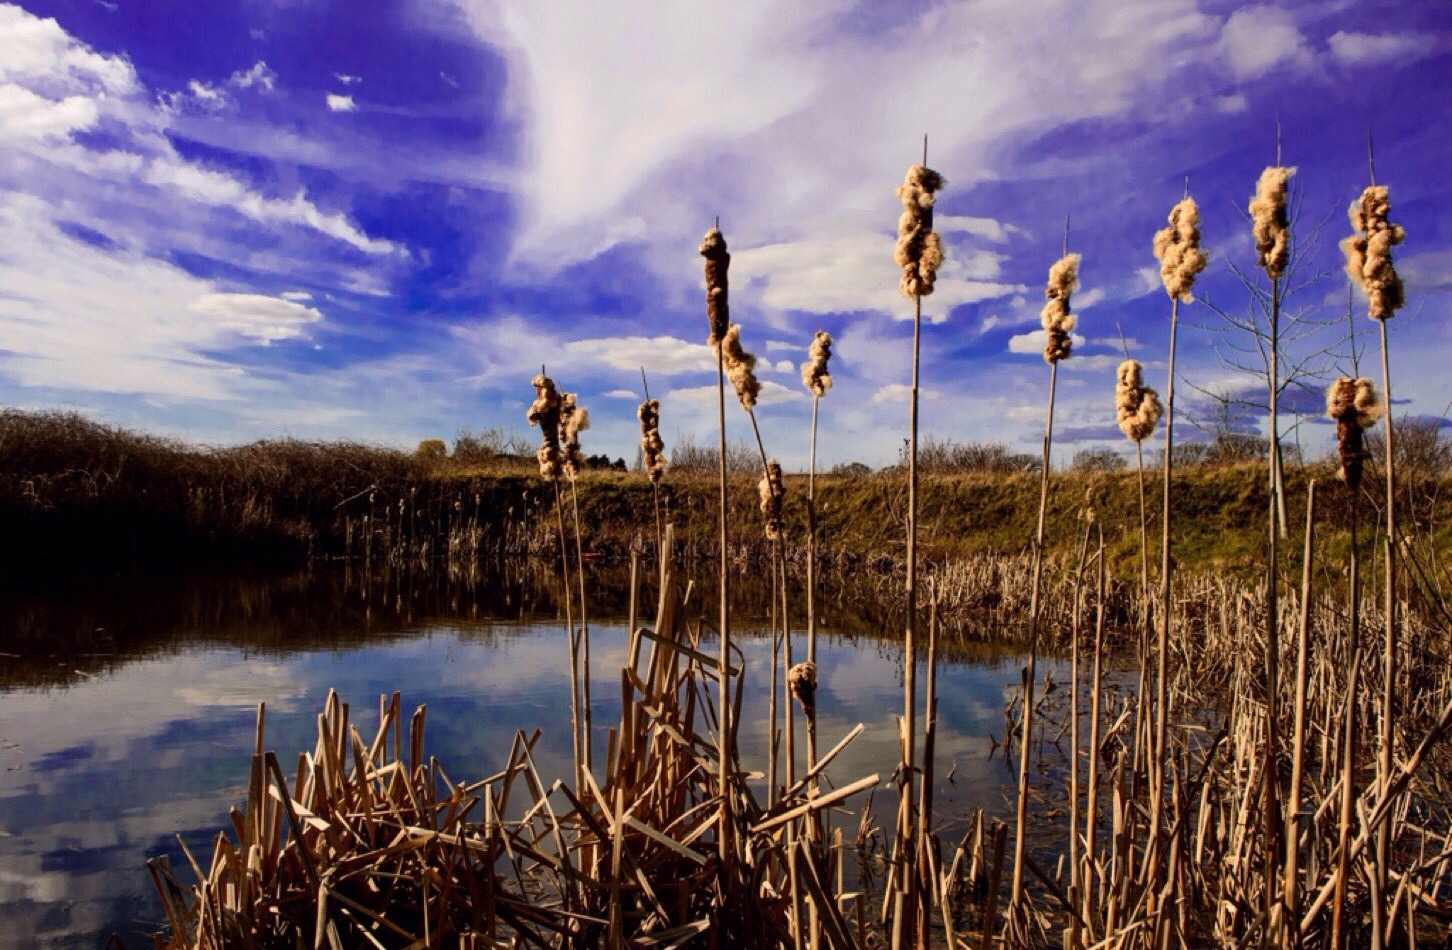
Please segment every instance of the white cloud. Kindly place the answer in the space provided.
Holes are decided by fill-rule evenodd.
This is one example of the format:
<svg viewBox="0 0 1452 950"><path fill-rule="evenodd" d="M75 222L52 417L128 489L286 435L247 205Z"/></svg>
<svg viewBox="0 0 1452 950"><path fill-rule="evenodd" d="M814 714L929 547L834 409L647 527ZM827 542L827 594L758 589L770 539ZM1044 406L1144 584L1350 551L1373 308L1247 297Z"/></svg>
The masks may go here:
<svg viewBox="0 0 1452 950"><path fill-rule="evenodd" d="M286 291L279 295L282 299L301 302L305 302L312 299L312 293L305 291Z"/></svg>
<svg viewBox="0 0 1452 950"><path fill-rule="evenodd" d="M258 60L253 66L246 70L233 73L229 81L233 86L243 89L256 88L265 92L271 92L276 88L277 74L264 61Z"/></svg>
<svg viewBox="0 0 1452 950"><path fill-rule="evenodd" d="M1373 34L1344 31L1338 31L1330 36L1327 41L1332 56L1340 63L1352 66L1376 64L1399 60L1405 62L1419 59L1433 52L1438 46L1435 36L1421 33L1403 33Z"/></svg>
<svg viewBox="0 0 1452 950"><path fill-rule="evenodd" d="M630 399L640 398L640 394L627 389L613 389L602 393L606 398Z"/></svg>
<svg viewBox="0 0 1452 950"><path fill-rule="evenodd" d="M329 110L335 112L355 112L358 108L352 96L329 93L326 96L326 103Z"/></svg>
<svg viewBox="0 0 1452 950"><path fill-rule="evenodd" d="M1003 243L1013 236L1017 236L1023 233L1018 227L989 218L955 215L939 214L934 216L934 228L942 234L965 233L997 243Z"/></svg>
<svg viewBox="0 0 1452 950"><path fill-rule="evenodd" d="M134 69L124 57L102 55L73 40L54 19L36 17L17 6L0 4L0 79L27 84L42 83L58 94L73 92L105 93L122 96L136 92L138 84Z"/></svg>
<svg viewBox="0 0 1452 950"><path fill-rule="evenodd" d="M1047 332L1041 328L1025 333L1011 336L1008 343L1008 352L1016 354L1027 354L1042 355L1047 339ZM1083 347L1086 341L1082 335L1071 332L1070 336L1073 347Z"/></svg>
<svg viewBox="0 0 1452 950"><path fill-rule="evenodd" d="M0 135L7 139L20 138L47 139L66 136L75 131L89 128L96 123L99 113L95 103L86 96L71 96L54 102L18 85L0 84Z"/></svg>
<svg viewBox="0 0 1452 950"><path fill-rule="evenodd" d="M1311 53L1292 11L1270 6L1254 6L1240 9L1231 14L1224 23L1218 49L1234 77L1239 80L1253 80L1281 66L1303 67L1311 63Z"/></svg>
<svg viewBox="0 0 1452 950"><path fill-rule="evenodd" d="M709 347L668 336L650 337L599 338L571 341L564 345L565 352L582 364L601 363L614 369L637 373L643 365L650 375L674 375L690 372L714 372L717 364L716 358Z"/></svg>
<svg viewBox="0 0 1452 950"><path fill-rule="evenodd" d="M1105 300L1108 293L1101 287L1094 287L1085 292L1074 295L1072 299L1072 307L1077 310L1085 310Z"/></svg>
<svg viewBox="0 0 1452 950"><path fill-rule="evenodd" d="M266 343L300 337L305 327L322 320L322 314L316 309L292 300L255 294L209 293L192 300L189 308L192 312L213 319L217 327Z"/></svg>
<svg viewBox="0 0 1452 950"><path fill-rule="evenodd" d="M713 409L717 406L718 390L715 384L701 386L672 389L666 397L669 402L678 402L687 407L695 409ZM762 380L757 406L773 406L807 399L805 392L797 390L769 380ZM726 395L729 413L732 405L740 407L728 384Z"/></svg>
<svg viewBox="0 0 1452 950"><path fill-rule="evenodd" d="M762 306L776 310L794 310L817 313L872 311L911 320L912 306L897 290L899 271L892 259L892 235L866 231L854 233L836 233L742 250L733 254L732 275L737 284L759 294ZM994 299L1021 291L1023 287L998 282L1000 256L992 252L949 249L933 295L924 299L924 313L939 320L953 308L962 304Z"/></svg>
<svg viewBox="0 0 1452 950"><path fill-rule="evenodd" d="M358 76L339 73L335 73L334 76L339 82L346 86L354 85L362 82L362 77Z"/></svg>
<svg viewBox="0 0 1452 950"><path fill-rule="evenodd" d="M910 401L911 391L910 384L894 383L882 386L873 395L870 401L872 405L906 404ZM937 390L919 386L919 399L923 402L934 402L943 399L942 393Z"/></svg>

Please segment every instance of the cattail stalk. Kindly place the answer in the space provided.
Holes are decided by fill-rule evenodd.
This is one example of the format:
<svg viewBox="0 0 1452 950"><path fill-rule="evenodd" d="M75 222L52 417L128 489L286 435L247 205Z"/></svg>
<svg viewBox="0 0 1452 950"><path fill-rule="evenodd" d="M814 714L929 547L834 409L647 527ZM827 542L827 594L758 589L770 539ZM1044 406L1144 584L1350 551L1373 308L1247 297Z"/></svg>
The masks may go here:
<svg viewBox="0 0 1452 950"><path fill-rule="evenodd" d="M902 725L899 811L894 851L897 890L892 934L894 947L905 946L909 938L919 944L927 935L915 932L921 918L918 877L910 851L916 838L913 797L916 720L917 532L918 484L917 459L922 298L932 293L943 255L939 239L932 229L935 194L945 184L941 175L926 166L926 136L923 164L911 166L896 193L903 206L894 258L902 272L898 291L914 301L914 317L909 446L906 590L906 625L904 645L904 713Z"/></svg>
<svg viewBox="0 0 1452 950"><path fill-rule="evenodd" d="M809 350L809 360L801 366L804 386L812 393L813 398L809 450L808 486L806 503L808 519L806 581L806 608L807 612L806 659L815 671L817 622L816 609L816 557L817 529L815 499L815 473L819 408L821 399L832 386L832 379L828 372L828 361L831 354L832 338L825 331L817 331ZM817 761L815 716L807 722L807 763L809 770Z"/></svg>
<svg viewBox="0 0 1452 950"><path fill-rule="evenodd" d="M1349 276L1359 284L1368 298L1368 315L1378 323L1383 377L1383 396L1388 407L1392 406L1387 322L1405 302L1402 283L1393 265L1391 249L1405 239L1405 229L1391 222L1388 187L1376 185L1370 142L1367 157L1372 181L1349 211L1354 234L1342 243ZM1379 786L1384 796L1391 782L1395 725L1397 661L1396 578L1399 539L1395 513L1395 458L1392 418L1387 411L1385 445L1386 501L1384 644L1385 672L1378 766ZM1378 829L1375 854L1379 891L1384 895L1389 884L1390 828L1389 822Z"/></svg>
<svg viewBox="0 0 1452 950"><path fill-rule="evenodd" d="M582 738L583 766L586 771L592 771L593 725L591 691L591 662L589 629L587 614L585 569L577 487L578 475L584 466L578 434L589 427L589 413L577 404L576 394L565 394L562 399L561 428L564 469L569 481L575 534L575 545L581 622L579 630L582 696Z"/></svg>
<svg viewBox="0 0 1452 950"><path fill-rule="evenodd" d="M1167 227L1154 234L1153 252L1160 264L1161 279L1171 303L1167 385L1165 403L1165 441L1163 467L1160 608L1156 657L1155 725L1150 778L1150 811L1149 818L1150 850L1158 855L1160 851L1164 797L1164 773L1170 694L1168 688L1168 640L1173 611L1171 554L1174 396L1178 313L1181 302L1189 302L1195 279L1208 262L1200 247L1199 212L1191 197L1187 194L1170 211Z"/></svg>
<svg viewBox="0 0 1452 950"><path fill-rule="evenodd" d="M719 573L719 614L720 636L718 664L720 707L720 740L718 778L718 795L720 799L720 822L718 832L718 854L723 865L730 866L732 851L731 835L732 807L729 783L730 751L734 741L729 680L730 625L729 602L729 559L728 536L725 400L725 365L723 348L716 344L725 336L729 322L728 285L729 252L719 227L713 227L706 235L698 250L705 259L707 313L710 330L709 342L716 348L718 377L719 479L718 483L720 566Z"/></svg>
<svg viewBox="0 0 1452 950"><path fill-rule="evenodd" d="M1305 752L1309 651L1309 634L1311 601L1316 481L1312 479L1307 486L1307 506L1301 599L1297 647L1292 763L1292 772L1286 808L1286 859L1284 873L1284 919L1293 922L1297 919L1298 898L1299 846L1301 824L1300 805L1302 790Z"/></svg>
<svg viewBox="0 0 1452 950"><path fill-rule="evenodd" d="M1066 221L1065 254L1051 266L1045 294L1047 302L1041 314L1041 321L1046 334L1044 357L1050 368L1042 458L1040 497L1035 536L1029 626L1030 655L1024 682L1024 701L1020 746L1014 868L1009 915L1011 923L1022 906L1027 828L1028 789L1034 708L1034 695L1040 614L1045 531L1050 475L1053 422L1058 363L1071 355L1075 319L1070 311L1070 297L1077 284L1078 254L1067 254L1067 225Z"/></svg>

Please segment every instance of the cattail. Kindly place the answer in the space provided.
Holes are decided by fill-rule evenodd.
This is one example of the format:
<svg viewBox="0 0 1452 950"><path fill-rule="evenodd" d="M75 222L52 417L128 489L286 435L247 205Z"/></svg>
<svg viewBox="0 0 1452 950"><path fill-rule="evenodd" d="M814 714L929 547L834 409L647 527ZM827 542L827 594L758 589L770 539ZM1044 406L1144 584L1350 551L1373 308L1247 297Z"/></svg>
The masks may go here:
<svg viewBox="0 0 1452 950"><path fill-rule="evenodd" d="M718 228L713 227L707 234L697 250L705 258L706 306L710 332L708 342L712 347L727 334L729 322L728 279L730 257L724 237Z"/></svg>
<svg viewBox="0 0 1452 950"><path fill-rule="evenodd" d="M1354 234L1342 242L1348 275L1361 287L1368 297L1370 317L1383 321L1392 316L1405 302L1402 282L1393 265L1390 249L1404 240L1405 232L1401 226L1389 222L1389 200L1387 187L1374 185L1365 189L1359 199L1350 206L1349 215Z"/></svg>
<svg viewBox="0 0 1452 950"><path fill-rule="evenodd" d="M760 508L765 516L765 535L768 540L780 540L782 525L781 520L784 491L781 466L777 461L773 460L767 463L766 472L759 482Z"/></svg>
<svg viewBox="0 0 1452 950"><path fill-rule="evenodd" d="M787 684L792 695L801 707L809 725L815 725L816 711L817 669L813 662L808 661L796 664L789 669L787 676Z"/></svg>
<svg viewBox="0 0 1452 950"><path fill-rule="evenodd" d="M1327 391L1327 416L1335 421L1341 477L1353 491L1359 488L1364 462L1367 457L1364 447L1363 431L1375 424L1382 414L1383 408L1371 381L1367 379L1343 377L1333 382Z"/></svg>
<svg viewBox="0 0 1452 950"><path fill-rule="evenodd" d="M1172 208L1168 218L1169 226L1155 233L1153 251L1161 266L1160 270L1162 281L1169 296L1187 303L1191 301L1191 290L1196 276L1204 270L1207 264L1207 257L1200 247L1199 215L1197 205L1192 198L1186 197Z"/></svg>
<svg viewBox="0 0 1452 950"><path fill-rule="evenodd" d="M663 456L664 444L659 432L659 400L648 399L639 406L638 415L641 426L641 448L644 467L651 481L657 484L661 481L666 465Z"/></svg>
<svg viewBox="0 0 1452 950"><path fill-rule="evenodd" d="M740 342L740 324L731 324L722 337L711 341L712 349L721 357L725 371L733 386L743 409L750 411L754 409L760 390L760 384L754 373L756 357L744 350Z"/></svg>
<svg viewBox="0 0 1452 950"><path fill-rule="evenodd" d="M1071 356L1072 342L1070 335L1077 322L1070 310L1070 300L1072 293L1078 286L1077 270L1080 258L1079 254L1067 254L1051 266L1045 293L1047 302L1041 312L1041 322L1047 336L1044 352L1045 361L1052 364Z"/></svg>
<svg viewBox="0 0 1452 950"><path fill-rule="evenodd" d="M903 272L899 287L901 294L910 298L930 295L933 291L937 271L944 257L939 237L932 231L935 194L946 182L939 173L919 163L908 168L903 184L895 190L904 208L899 221L899 234L894 259Z"/></svg>
<svg viewBox="0 0 1452 950"><path fill-rule="evenodd" d="M823 396L832 387L832 379L828 372L828 362L831 356L832 338L827 332L818 330L809 348L809 360L801 365L801 375L804 386L817 397Z"/></svg>
<svg viewBox="0 0 1452 950"><path fill-rule="evenodd" d="M1118 366L1116 390L1116 413L1119 427L1128 439L1140 444L1153 433L1163 413L1163 409L1157 392L1143 385L1141 374L1141 365L1133 359L1126 359Z"/></svg>
<svg viewBox="0 0 1452 950"><path fill-rule="evenodd" d="M548 377L542 374L534 377L532 383L536 391L536 398L526 414L530 426L538 426L541 431L541 445L537 454L541 476L547 479L555 479L560 476L564 459L560 448L560 427L562 412L562 399L553 381Z"/></svg>
<svg viewBox="0 0 1452 950"><path fill-rule="evenodd" d="M564 473L573 480L586 466L580 448L579 433L589 428L590 423L588 411L577 404L576 393L563 394L561 402L560 417L560 427Z"/></svg>
<svg viewBox="0 0 1452 950"><path fill-rule="evenodd" d="M1255 198L1251 200L1248 210L1252 217L1253 233L1258 256L1257 264L1264 269L1271 280L1276 280L1281 276L1288 262L1289 252L1288 242L1289 226L1287 211L1287 183L1294 170L1285 167L1273 166L1265 169L1258 180Z"/></svg>

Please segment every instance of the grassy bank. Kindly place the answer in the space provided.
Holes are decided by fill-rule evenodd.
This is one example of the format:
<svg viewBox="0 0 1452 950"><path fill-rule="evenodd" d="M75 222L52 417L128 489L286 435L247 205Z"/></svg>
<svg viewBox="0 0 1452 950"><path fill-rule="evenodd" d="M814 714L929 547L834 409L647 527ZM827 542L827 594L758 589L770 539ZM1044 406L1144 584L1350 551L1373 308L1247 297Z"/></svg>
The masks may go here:
<svg viewBox="0 0 1452 950"><path fill-rule="evenodd" d="M555 551L552 489L534 474L532 461L504 455L467 462L346 442L265 441L225 449L200 447L97 424L74 414L0 412L0 521L7 537L0 559L10 574L78 567L137 569L203 562L248 562L281 566L334 557L389 559L537 554ZM1033 533L1039 478L1033 472L924 475L921 486L920 549L930 562L1023 551ZM1263 466L1199 464L1176 470L1177 555L1184 569L1249 570L1262 552L1266 481ZM823 557L846 566L887 567L900 557L907 495L903 478L892 472L817 477ZM1091 506L1103 527L1114 573L1131 578L1138 566L1138 488L1133 471L1056 473L1047 535L1050 549L1066 553L1078 542L1084 509ZM585 473L579 489L585 548L615 558L653 546L650 486L640 474L604 470ZM686 557L715 557L714 484L710 478L668 474L661 502ZM1320 544L1336 556L1345 546L1350 500L1328 464L1289 470L1289 511L1302 508L1306 481L1313 477L1327 482ZM1432 552L1447 545L1448 496L1435 478L1411 490L1409 531ZM732 517L744 526L758 522L756 476L741 475L731 494ZM786 477L788 538L805 535L805 479ZM766 543L750 530L735 535L740 558L763 555ZM1361 505L1368 516L1381 502L1377 478L1367 478ZM1147 488L1151 535L1158 532L1159 488L1152 477Z"/></svg>

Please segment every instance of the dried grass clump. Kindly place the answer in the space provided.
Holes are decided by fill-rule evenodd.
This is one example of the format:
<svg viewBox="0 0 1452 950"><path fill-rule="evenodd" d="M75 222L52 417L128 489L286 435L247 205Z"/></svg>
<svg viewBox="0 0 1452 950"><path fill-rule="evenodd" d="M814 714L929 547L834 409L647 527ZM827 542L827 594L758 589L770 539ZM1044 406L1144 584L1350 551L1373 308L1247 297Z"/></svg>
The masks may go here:
<svg viewBox="0 0 1452 950"><path fill-rule="evenodd" d="M1372 185L1365 189L1359 199L1350 206L1349 217L1355 233L1341 244L1346 257L1346 272L1366 293L1369 303L1369 314L1373 319L1384 320L1392 316L1405 302L1403 284L1393 265L1390 249L1405 240L1404 228L1389 221L1388 187Z"/></svg>
<svg viewBox="0 0 1452 950"><path fill-rule="evenodd" d="M768 540L776 541L781 538L782 523L781 521L784 490L781 465L775 459L767 463L765 474L759 482L760 508L765 516L765 535Z"/></svg>
<svg viewBox="0 0 1452 950"><path fill-rule="evenodd" d="M710 340L710 345L722 360L725 371L733 386L743 409L750 411L754 410L760 390L760 384L754 373L756 357L743 349L740 340L740 324L731 324L719 339Z"/></svg>
<svg viewBox="0 0 1452 950"><path fill-rule="evenodd" d="M1140 444L1152 435L1163 413L1163 409L1157 392L1143 385L1140 362L1127 358L1118 366L1116 390L1116 407L1118 426L1128 439Z"/></svg>
<svg viewBox="0 0 1452 950"><path fill-rule="evenodd" d="M563 394L561 402L561 417L560 428L564 470L569 478L573 479L586 467L580 446L579 433L589 428L590 423L588 411L577 404L576 393Z"/></svg>
<svg viewBox="0 0 1452 950"><path fill-rule="evenodd" d="M815 663L808 661L793 665L787 673L787 683L791 694L801 708L806 719L814 723L816 715L817 669Z"/></svg>
<svg viewBox="0 0 1452 950"><path fill-rule="evenodd" d="M1327 391L1327 416L1336 422L1336 429L1341 477L1352 490L1359 489L1364 462L1368 456L1364 448L1363 431L1376 423L1384 410L1370 379L1343 377L1330 384Z"/></svg>
<svg viewBox="0 0 1452 950"><path fill-rule="evenodd" d="M817 397L824 396L832 385L832 379L828 372L828 363L831 356L832 338L827 332L818 330L809 348L809 360L801 365L801 375L804 386Z"/></svg>
<svg viewBox="0 0 1452 950"><path fill-rule="evenodd" d="M541 476L547 479L557 479L562 471L564 459L560 444L560 429L563 401L553 381L541 373L533 378L532 383L536 391L536 398L526 414L529 425L539 427L541 431L541 444L537 454Z"/></svg>
<svg viewBox="0 0 1452 950"><path fill-rule="evenodd" d="M1263 171L1257 183L1256 195L1250 202L1248 210L1252 218L1253 232L1258 257L1257 264L1264 269L1271 280L1276 280L1281 276L1288 262L1289 252L1289 225L1287 211L1287 182L1295 169L1272 165Z"/></svg>
<svg viewBox="0 0 1452 950"><path fill-rule="evenodd" d="M699 253L705 258L706 306L710 332L708 343L713 346L726 335L729 324L728 271L731 257L727 249L727 244L719 228L713 227L705 236L698 249Z"/></svg>
<svg viewBox="0 0 1452 950"><path fill-rule="evenodd" d="M1161 278L1167 292L1172 299L1190 302L1192 289L1195 279L1207 266L1207 257L1200 247L1200 218L1195 201L1188 196L1173 207L1168 218L1169 226L1155 233L1152 252L1160 264Z"/></svg>
<svg viewBox="0 0 1452 950"><path fill-rule="evenodd" d="M939 173L921 164L915 164L908 169L903 184L895 189L904 209L899 221L899 234L894 259L903 272L899 287L901 293L908 298L927 296L933 292L937 271L944 258L940 240L932 229L935 194L946 182Z"/></svg>
<svg viewBox="0 0 1452 950"><path fill-rule="evenodd" d="M659 431L659 400L648 399L638 407L638 416L641 426L641 449L644 468L652 483L659 484L667 467L663 455L665 445Z"/></svg>
<svg viewBox="0 0 1452 950"><path fill-rule="evenodd" d="M1079 254L1067 254L1054 263L1050 269L1045 294L1047 302L1041 312L1041 322L1047 336L1044 352L1044 361L1053 364L1070 356L1072 347L1071 334L1077 323L1070 309L1070 300L1072 293L1078 286L1077 270L1080 259Z"/></svg>

